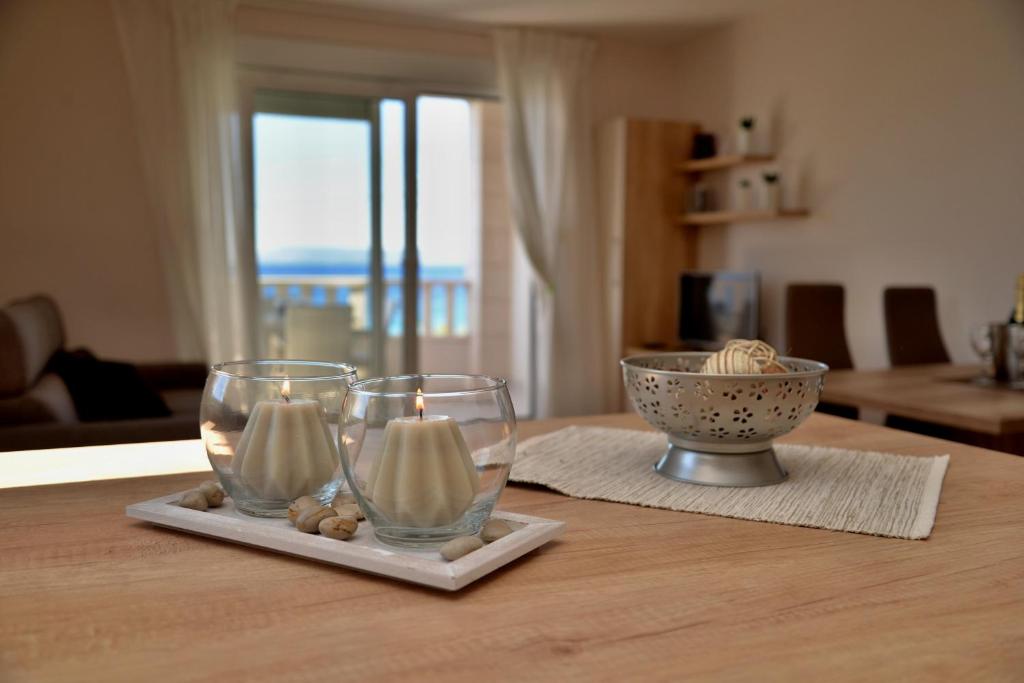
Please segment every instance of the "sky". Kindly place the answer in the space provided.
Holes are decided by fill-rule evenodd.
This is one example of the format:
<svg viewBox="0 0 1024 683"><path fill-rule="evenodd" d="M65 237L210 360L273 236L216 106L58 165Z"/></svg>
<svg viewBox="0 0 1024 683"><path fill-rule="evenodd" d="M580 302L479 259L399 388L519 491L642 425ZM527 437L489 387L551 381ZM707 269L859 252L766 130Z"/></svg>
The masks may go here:
<svg viewBox="0 0 1024 683"><path fill-rule="evenodd" d="M298 247L312 249L331 248L369 252L370 244L370 123L358 120L259 113L253 118L257 247L258 259L264 260L283 249ZM473 230L478 229L477 205L472 195L477 187L469 101L456 98L423 97L418 100L419 253L422 265L467 265ZM382 204L382 238L387 260L399 259L404 242L403 102L387 99L381 104Z"/></svg>

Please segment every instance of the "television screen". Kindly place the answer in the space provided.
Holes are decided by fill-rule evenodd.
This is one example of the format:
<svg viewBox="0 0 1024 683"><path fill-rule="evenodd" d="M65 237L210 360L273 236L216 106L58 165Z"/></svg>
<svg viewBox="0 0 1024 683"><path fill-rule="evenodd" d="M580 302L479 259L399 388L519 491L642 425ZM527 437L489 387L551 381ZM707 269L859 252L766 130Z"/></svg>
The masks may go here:
<svg viewBox="0 0 1024 683"><path fill-rule="evenodd" d="M712 349L719 348L730 339L738 338L753 339L759 336L759 276L752 272L729 272L725 271L693 272L683 272L680 278L680 299L679 336L684 343L702 349Z"/></svg>

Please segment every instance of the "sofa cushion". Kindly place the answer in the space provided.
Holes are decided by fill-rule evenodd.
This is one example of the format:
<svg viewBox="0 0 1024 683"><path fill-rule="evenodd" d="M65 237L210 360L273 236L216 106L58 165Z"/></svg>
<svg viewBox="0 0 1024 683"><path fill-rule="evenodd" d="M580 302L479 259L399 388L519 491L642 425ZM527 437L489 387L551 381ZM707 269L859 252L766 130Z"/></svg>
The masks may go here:
<svg viewBox="0 0 1024 683"><path fill-rule="evenodd" d="M77 423L76 412L70 395L65 384L56 374L46 372L29 391L18 396L0 398L0 425L4 426L45 422L50 423Z"/></svg>
<svg viewBox="0 0 1024 683"><path fill-rule="evenodd" d="M52 298L44 295L38 295L13 302L0 312L0 396L16 396L23 393L36 382L52 355L64 346L64 331L58 307Z"/></svg>
<svg viewBox="0 0 1024 683"><path fill-rule="evenodd" d="M0 397L18 396L23 393L26 387L25 376L25 363L17 330L12 319L4 311L0 311Z"/></svg>
<svg viewBox="0 0 1024 683"><path fill-rule="evenodd" d="M107 421L69 424L47 423L35 423L0 429L0 451L21 450L96 445L103 444L141 442L187 439L199 439L200 433L198 421L190 416L174 416L167 418L156 418L122 421Z"/></svg>
<svg viewBox="0 0 1024 683"><path fill-rule="evenodd" d="M201 389L170 389L160 392L161 397L173 415L189 415L194 417L198 422L198 418L200 410L200 405L203 393Z"/></svg>
<svg viewBox="0 0 1024 683"><path fill-rule="evenodd" d="M61 423L74 423L78 421L77 414L71 395L66 385L58 375L51 372L44 373L33 387L28 391L26 395L44 405L54 420Z"/></svg>
<svg viewBox="0 0 1024 683"><path fill-rule="evenodd" d="M27 394L18 396L0 398L0 426L8 426L15 425L54 422L54 418L45 404L41 403Z"/></svg>
<svg viewBox="0 0 1024 683"><path fill-rule="evenodd" d="M154 389L163 392L167 390L188 389L203 391L205 384L209 367L201 363L183 362L175 362L139 363L135 366L143 380Z"/></svg>
<svg viewBox="0 0 1024 683"><path fill-rule="evenodd" d="M78 418L83 421L118 420L169 416L171 412L158 393L145 383L132 364L98 360L88 351L80 349L72 352L59 351L53 356L50 367L63 379L71 395Z"/></svg>

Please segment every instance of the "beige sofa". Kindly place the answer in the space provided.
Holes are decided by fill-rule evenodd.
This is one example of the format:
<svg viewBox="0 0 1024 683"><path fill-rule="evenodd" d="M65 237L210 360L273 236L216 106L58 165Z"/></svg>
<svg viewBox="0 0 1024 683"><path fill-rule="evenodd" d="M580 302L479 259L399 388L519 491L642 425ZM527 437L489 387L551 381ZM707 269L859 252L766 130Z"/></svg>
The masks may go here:
<svg viewBox="0 0 1024 683"><path fill-rule="evenodd" d="M197 438L199 405L206 372L204 365L179 363L133 365L100 360L83 351L66 352L64 327L58 307L51 298L41 295L13 302L0 311L0 451Z"/></svg>

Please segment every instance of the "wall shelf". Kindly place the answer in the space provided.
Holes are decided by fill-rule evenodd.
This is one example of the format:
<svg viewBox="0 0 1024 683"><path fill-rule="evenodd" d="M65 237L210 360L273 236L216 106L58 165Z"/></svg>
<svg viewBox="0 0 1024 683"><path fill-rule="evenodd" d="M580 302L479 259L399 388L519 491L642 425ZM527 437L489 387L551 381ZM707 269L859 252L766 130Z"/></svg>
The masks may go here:
<svg viewBox="0 0 1024 683"><path fill-rule="evenodd" d="M603 227L610 237L608 241L610 328L617 331L611 341L623 356L638 348L679 349L678 319L680 314L679 273L699 268L700 240L710 238L711 226L743 222L774 221L757 229L785 226L780 221L808 216L806 207L777 211L739 211L687 212L687 200L697 182L703 180L729 182L728 168L761 171L756 165L776 162L775 154L724 155L698 160L691 159L694 135L701 129L694 122L616 118L602 124L598 138L601 170L598 176Z"/></svg>
<svg viewBox="0 0 1024 683"><path fill-rule="evenodd" d="M718 225L736 222L756 222L782 220L807 217L810 212L806 209L785 209L777 211L720 211L691 213L680 215L677 220L678 224L695 226L704 225Z"/></svg>
<svg viewBox="0 0 1024 683"><path fill-rule="evenodd" d="M753 165L773 162L776 158L772 155L765 155L750 154L746 155L726 155L686 161L676 166L677 170L686 173L698 173L725 169L748 165Z"/></svg>

